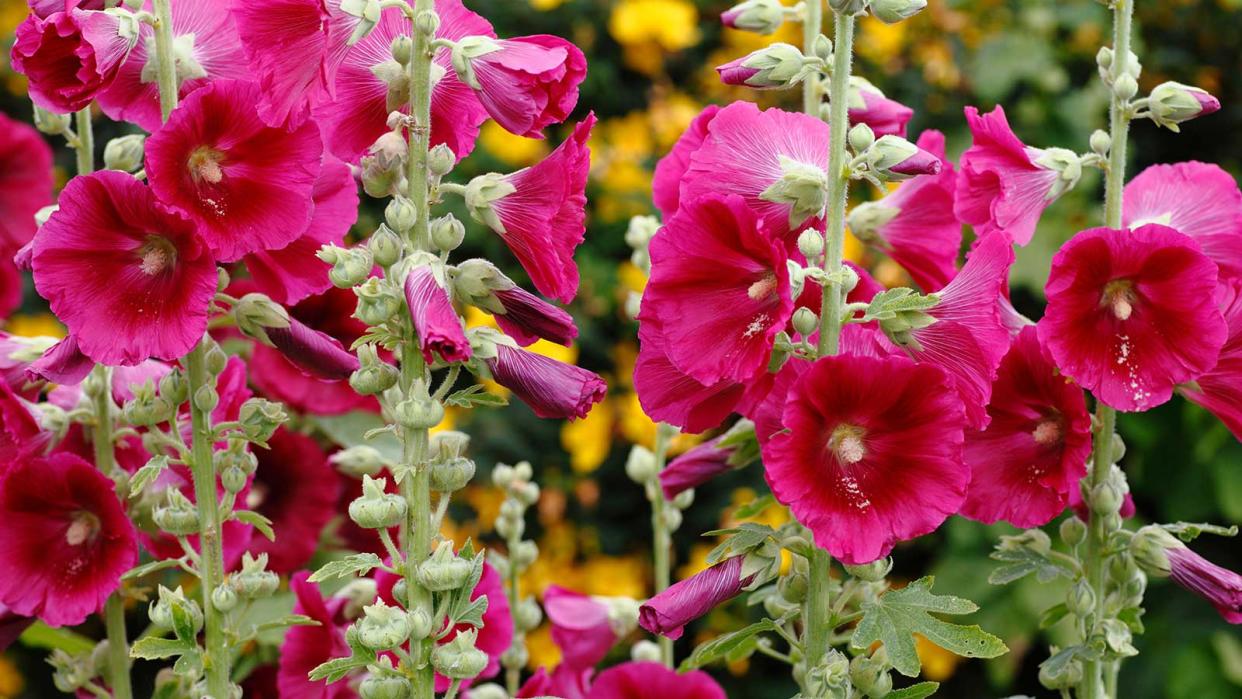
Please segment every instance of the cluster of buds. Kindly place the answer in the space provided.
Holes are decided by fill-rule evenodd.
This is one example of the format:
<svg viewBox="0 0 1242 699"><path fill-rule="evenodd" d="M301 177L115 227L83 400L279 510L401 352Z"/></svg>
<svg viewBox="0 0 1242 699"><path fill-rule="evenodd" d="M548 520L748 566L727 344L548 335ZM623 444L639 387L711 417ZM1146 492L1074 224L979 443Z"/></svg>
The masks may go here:
<svg viewBox="0 0 1242 699"><path fill-rule="evenodd" d="M682 512L693 504L695 493L694 488L686 488L667 500L660 481L661 465L664 457L641 445L634 445L628 455L625 467L627 476L636 483L643 486L646 498L653 504L664 527L671 534L679 529L683 520ZM662 424L657 428L667 433L666 440L676 433L675 428Z"/></svg>
<svg viewBox="0 0 1242 699"><path fill-rule="evenodd" d="M770 35L778 31L786 21L804 21L806 12L804 2L788 7L779 0L746 0L721 14L721 23L730 28L762 35ZM830 0L829 4L833 11L842 14L859 15L869 11L879 20L888 24L894 24L910 18L922 11L927 5L927 0Z"/></svg>
<svg viewBox="0 0 1242 699"><path fill-rule="evenodd" d="M538 503L540 492L538 485L533 482L533 469L527 461L512 466L501 464L496 466L492 473L492 483L506 495L493 528L506 541L507 555L489 552L489 562L506 579L510 605L513 614L514 636L512 644L501 657L501 664L511 673L519 672L527 664L528 656L525 640L526 634L538 627L542 620L542 611L532 594L519 599L517 582L522 574L529 570L538 557L538 548L535 542L523 538L525 531L525 516L528 509Z"/></svg>
<svg viewBox="0 0 1242 699"><path fill-rule="evenodd" d="M909 140L893 134L887 134L877 138L871 127L862 122L852 127L848 133L848 143L854 157L850 164L850 177L857 179L865 179L882 188L884 182L902 181L921 175L933 175L939 173L942 167L941 160L933 154L920 148Z"/></svg>

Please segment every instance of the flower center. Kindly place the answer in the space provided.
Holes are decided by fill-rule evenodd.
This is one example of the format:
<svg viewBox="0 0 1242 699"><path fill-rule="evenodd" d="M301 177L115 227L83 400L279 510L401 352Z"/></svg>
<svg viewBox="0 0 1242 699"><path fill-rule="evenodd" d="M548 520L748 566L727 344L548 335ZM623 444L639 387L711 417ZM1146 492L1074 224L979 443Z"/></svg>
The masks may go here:
<svg viewBox="0 0 1242 699"><path fill-rule="evenodd" d="M748 297L756 302L764 299L773 294L777 286L777 280L774 273L769 272L759 279L751 284L747 291Z"/></svg>
<svg viewBox="0 0 1242 699"><path fill-rule="evenodd" d="M219 184L223 178L223 173L220 163L224 157L223 153L205 146L197 149L190 155L187 166L191 174L196 181L204 181L211 184Z"/></svg>
<svg viewBox="0 0 1242 699"><path fill-rule="evenodd" d="M835 428L829 440L829 447L841 463L848 465L853 465L858 463L865 457L866 453L864 442L865 430L859 427L843 424Z"/></svg>
<svg viewBox="0 0 1242 699"><path fill-rule="evenodd" d="M65 540L71 546L79 546L94 539L100 529L100 520L95 514L87 511L79 511L74 514L71 522L65 533Z"/></svg>
<svg viewBox="0 0 1242 699"><path fill-rule="evenodd" d="M1124 321L1129 319L1133 311L1133 305L1137 299L1133 282L1126 279L1111 280L1105 287L1101 299L1101 306L1108 306L1117 319Z"/></svg>
<svg viewBox="0 0 1242 699"><path fill-rule="evenodd" d="M156 276L171 268L176 263L176 248L168 239L157 236L150 236L138 252L139 260L139 269L148 276Z"/></svg>
<svg viewBox="0 0 1242 699"><path fill-rule="evenodd" d="M1059 420L1049 418L1040 422L1032 432L1032 436L1037 444L1047 446L1060 442L1062 435L1062 428Z"/></svg>

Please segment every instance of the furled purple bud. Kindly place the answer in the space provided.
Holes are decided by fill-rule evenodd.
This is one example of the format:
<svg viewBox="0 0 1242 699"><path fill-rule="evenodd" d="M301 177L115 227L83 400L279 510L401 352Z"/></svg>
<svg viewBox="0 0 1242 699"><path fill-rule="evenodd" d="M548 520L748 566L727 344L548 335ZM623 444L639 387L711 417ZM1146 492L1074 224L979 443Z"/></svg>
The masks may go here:
<svg viewBox="0 0 1242 699"><path fill-rule="evenodd" d="M1180 123L1219 111L1221 105L1218 99L1206 91L1199 88L1169 81L1160 84L1150 92L1148 106L1152 120L1157 124L1176 132Z"/></svg>
<svg viewBox="0 0 1242 699"><path fill-rule="evenodd" d="M754 575L742 578L744 556L735 556L723 562L705 569L686 579L674 584L642 605L639 614L639 625L651 633L676 639L681 636L685 625L703 615L718 605L738 595Z"/></svg>
<svg viewBox="0 0 1242 699"><path fill-rule="evenodd" d="M723 83L729 85L744 86L760 89L781 89L795 86L822 65L822 60L816 57L807 57L796 47L790 44L778 42L716 68Z"/></svg>

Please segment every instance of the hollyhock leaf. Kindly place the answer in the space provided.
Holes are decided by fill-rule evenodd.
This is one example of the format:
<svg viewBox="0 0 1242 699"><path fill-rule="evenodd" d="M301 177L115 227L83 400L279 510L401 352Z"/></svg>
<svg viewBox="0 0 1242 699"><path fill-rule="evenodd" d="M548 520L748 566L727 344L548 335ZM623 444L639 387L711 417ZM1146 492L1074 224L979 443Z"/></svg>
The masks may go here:
<svg viewBox="0 0 1242 699"><path fill-rule="evenodd" d="M130 656L133 658L149 660L159 660L181 655L190 651L196 647L193 641L179 639L167 639L150 636L146 636L134 641L130 648Z"/></svg>
<svg viewBox="0 0 1242 699"><path fill-rule="evenodd" d="M1227 527L1205 523L1196 523L1179 522L1161 525L1163 529L1175 535L1184 542L1191 542L1204 533L1227 537L1233 537L1238 535L1239 529L1237 525L1232 525Z"/></svg>
<svg viewBox="0 0 1242 699"><path fill-rule="evenodd" d="M885 695L883 699L924 699L933 695L939 688L939 682L922 682L902 689L896 690Z"/></svg>
<svg viewBox="0 0 1242 699"><path fill-rule="evenodd" d="M136 497L141 494L142 490L155 481L158 476L169 466L169 459L165 456L157 456L151 460L130 477L129 488L131 498Z"/></svg>
<svg viewBox="0 0 1242 699"><path fill-rule="evenodd" d="M733 512L733 516L738 519L750 519L762 513L771 506L776 504L775 498L770 495L765 495L739 507Z"/></svg>
<svg viewBox="0 0 1242 699"><path fill-rule="evenodd" d="M292 614L263 622L255 626L256 633L262 633L266 631L286 628L296 626L318 626L322 623L304 614Z"/></svg>
<svg viewBox="0 0 1242 699"><path fill-rule="evenodd" d="M744 523L735 529L717 530L707 532L702 536L727 536L707 555L706 562L710 565L714 565L728 558L743 555L763 545L766 540L775 539L776 532L768 526L754 523Z"/></svg>
<svg viewBox="0 0 1242 699"><path fill-rule="evenodd" d="M1041 614L1039 622L1039 628L1044 629L1050 628L1066 617L1069 613L1068 606L1064 603L1060 603L1047 609Z"/></svg>
<svg viewBox="0 0 1242 699"><path fill-rule="evenodd" d="M1073 645L1059 651L1040 664L1040 674L1051 679L1056 679L1064 676L1071 666L1071 662L1079 659L1088 661L1099 659L1100 653L1091 647L1083 645Z"/></svg>
<svg viewBox="0 0 1242 699"><path fill-rule="evenodd" d="M444 401L445 406L453 406L468 409L478 406L501 407L509 404L507 397L486 391L485 385L477 384L450 394Z"/></svg>
<svg viewBox="0 0 1242 699"><path fill-rule="evenodd" d="M239 510L232 513L232 518L250 525L259 531L270 541L275 541L276 537L271 520L260 513L248 510Z"/></svg>
<svg viewBox="0 0 1242 699"><path fill-rule="evenodd" d="M1006 585L1033 573L1041 583L1050 582L1058 576L1073 578L1075 573L1062 563L1027 547L998 547L990 556L991 558L1006 563L996 569L989 575L988 582L994 585Z"/></svg>
<svg viewBox="0 0 1242 699"><path fill-rule="evenodd" d="M678 667L679 672L697 669L727 658L732 662L750 655L759 634L777 631L777 624L770 619L765 618L742 629L719 636L698 646ZM741 657L736 657L739 652L743 653Z"/></svg>
<svg viewBox="0 0 1242 699"><path fill-rule="evenodd" d="M963 657L993 658L1009 651L1001 639L983 630L978 625L964 626L943 621L931 614L961 615L975 612L979 608L972 602L958 597L935 595L930 591L935 579L929 576L915 581L904 588L887 592L876 601L862 603L863 615L851 639L851 648L864 649L876 642L883 643L890 661L898 672L911 678L918 675L921 665L913 636L917 633L944 649Z"/></svg>
<svg viewBox="0 0 1242 699"><path fill-rule="evenodd" d="M327 580L347 577L355 575L363 575L373 569L382 565L382 561L376 554L370 553L351 554L342 559L330 562L322 566L309 578L308 582L315 583Z"/></svg>
<svg viewBox="0 0 1242 699"><path fill-rule="evenodd" d="M161 559L144 564L132 569L122 576L122 581L138 579L155 572L178 566L180 563L178 559Z"/></svg>
<svg viewBox="0 0 1242 699"><path fill-rule="evenodd" d="M375 413L360 411L353 411L339 415L323 416L312 416L311 421L318 427L334 442L346 448L363 445L373 447L386 458L395 463L402 461L402 448L398 439L389 431L384 429L386 425L381 417ZM365 437L377 430L385 431Z"/></svg>
<svg viewBox="0 0 1242 699"><path fill-rule="evenodd" d="M350 657L348 658L338 658L323 663L313 669L308 676L311 681L319 681L323 680L330 684L340 681L353 670L363 668L374 659Z"/></svg>

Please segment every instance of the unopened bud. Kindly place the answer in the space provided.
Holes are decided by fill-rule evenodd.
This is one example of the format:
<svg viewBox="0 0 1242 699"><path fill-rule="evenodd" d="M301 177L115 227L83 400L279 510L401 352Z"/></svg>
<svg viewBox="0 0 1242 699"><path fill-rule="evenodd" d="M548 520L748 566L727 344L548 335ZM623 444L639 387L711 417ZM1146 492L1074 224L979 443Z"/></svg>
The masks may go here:
<svg viewBox="0 0 1242 699"><path fill-rule="evenodd" d="M429 429L439 424L444 418L444 406L428 396L424 397L415 396L401 401L395 407L394 412L398 423L405 427L413 429Z"/></svg>
<svg viewBox="0 0 1242 699"><path fill-rule="evenodd" d="M920 148L906 139L891 134L882 136L875 142L870 150L870 165L878 173L890 180L903 180L919 175L939 174L942 166L941 160L933 154Z"/></svg>
<svg viewBox="0 0 1242 699"><path fill-rule="evenodd" d="M716 68L722 82L727 85L744 86L759 89L783 89L795 86L818 68L821 62L818 58L808 58L796 47L787 43L777 42Z"/></svg>
<svg viewBox="0 0 1242 699"><path fill-rule="evenodd" d="M406 236L413 228L418 218L418 211L414 203L404 197L394 197L385 208L385 222L392 230Z"/></svg>
<svg viewBox="0 0 1242 699"><path fill-rule="evenodd" d="M55 136L67 133L71 125L71 116L67 114L59 114L45 110L36 106L33 114L35 128L43 133Z"/></svg>
<svg viewBox="0 0 1242 699"><path fill-rule="evenodd" d="M1089 143L1092 151L1098 155L1103 156L1107 155L1111 147L1111 137L1109 133L1101 129L1097 129L1091 134Z"/></svg>
<svg viewBox="0 0 1242 699"><path fill-rule="evenodd" d="M351 502L348 508L350 518L361 527L369 529L378 529L396 526L404 520L407 510L407 503L400 495L385 492L387 480L382 478L378 479L363 475L362 495Z"/></svg>
<svg viewBox="0 0 1242 699"><path fill-rule="evenodd" d="M364 607L364 615L355 625L359 642L365 647L377 651L386 650L398 647L409 637L409 626L406 612L398 607L387 606L381 598L375 605Z"/></svg>
<svg viewBox="0 0 1242 699"><path fill-rule="evenodd" d="M631 649L631 659L637 662L657 662L662 658L659 646L655 643L649 640L643 639L633 645Z"/></svg>
<svg viewBox="0 0 1242 699"><path fill-rule="evenodd" d="M408 679L398 674L369 674L359 686L359 696L363 699L404 699L411 695L411 686ZM470 696L474 696L473 690Z"/></svg>
<svg viewBox="0 0 1242 699"><path fill-rule="evenodd" d="M430 232L433 245L443 252L451 252L460 246L464 240L466 231L464 226L452 213L435 219L430 223Z"/></svg>
<svg viewBox="0 0 1242 699"><path fill-rule="evenodd" d="M1060 526L1060 536L1063 542L1072 547L1076 546L1084 540L1086 535L1086 525L1076 517L1071 516L1064 519Z"/></svg>
<svg viewBox="0 0 1242 699"><path fill-rule="evenodd" d="M218 610L227 613L237 606L239 599L237 594L229 585L222 585L215 588L212 593L212 606Z"/></svg>
<svg viewBox="0 0 1242 699"><path fill-rule="evenodd" d="M848 133L848 140L851 148L857 153L861 153L871 146L875 140L875 135L871 127L864 123L860 123L853 126Z"/></svg>
<svg viewBox="0 0 1242 699"><path fill-rule="evenodd" d="M927 0L871 0L871 12L878 19L887 24L895 24L910 18L922 11L927 5Z"/></svg>
<svg viewBox="0 0 1242 699"><path fill-rule="evenodd" d="M447 541L442 541L433 554L426 560L419 564L416 573L418 581L425 587L434 592L439 592L458 589L464 585L472 572L472 564L468 561L459 557L453 552L451 543Z"/></svg>
<svg viewBox="0 0 1242 699"><path fill-rule="evenodd" d="M430 149L428 156L428 167L432 175L438 177L442 177L450 173L456 164L456 156L450 147L445 144L439 144Z"/></svg>
<svg viewBox="0 0 1242 699"><path fill-rule="evenodd" d="M352 288L358 299L355 317L370 326L379 326L391 319L399 313L403 306L402 295L386 280L382 280L376 277L371 277L363 283Z"/></svg>
<svg viewBox="0 0 1242 699"><path fill-rule="evenodd" d="M1162 83L1150 92L1148 109L1154 122L1171 130L1178 131L1177 124L1218 111L1221 107L1219 100L1209 93L1199 88L1171 81Z"/></svg>
<svg viewBox="0 0 1242 699"><path fill-rule="evenodd" d="M104 164L107 169L128 172L132 172L142 167L144 158L144 151L145 135L139 134L131 134L110 140L105 147L104 154Z"/></svg>
<svg viewBox="0 0 1242 699"><path fill-rule="evenodd" d="M451 679L469 679L478 675L487 665L487 655L475 647L478 633L478 629L470 628L457 633L450 642L437 646L432 653L432 664L438 673Z"/></svg>
<svg viewBox="0 0 1242 699"><path fill-rule="evenodd" d="M441 493L450 493L462 489L473 477L476 470L475 461L462 457L453 457L448 459L436 460L431 464L430 475L430 484L432 489Z"/></svg>
<svg viewBox="0 0 1242 699"><path fill-rule="evenodd" d="M809 336L818 330L819 323L819 319L815 312L805 307L799 307L793 315L792 322L795 330L805 338Z"/></svg>
<svg viewBox="0 0 1242 699"><path fill-rule="evenodd" d="M1127 73L1117 77L1112 86L1114 94L1119 98L1123 100L1130 100L1137 94L1138 90L1137 80L1132 76Z"/></svg>
<svg viewBox="0 0 1242 699"><path fill-rule="evenodd" d="M276 573L267 570L268 556L265 552L255 557L247 551L242 557L241 570L230 575L227 582L243 599L258 599L267 597L273 594L279 586L279 577Z"/></svg>
<svg viewBox="0 0 1242 699"><path fill-rule="evenodd" d="M1066 605L1070 612L1076 616L1085 617L1094 611L1096 598L1089 582L1084 579L1080 579L1071 586L1067 594Z"/></svg>
<svg viewBox="0 0 1242 699"><path fill-rule="evenodd" d="M778 0L748 0L733 7L721 14L721 22L726 26L731 28L763 35L769 35L775 33L785 21L785 6Z"/></svg>
<svg viewBox="0 0 1242 699"><path fill-rule="evenodd" d="M177 587L175 591L160 585L158 589L158 599L148 607L148 615L153 625L161 629L174 629L173 607L177 607L189 617L192 628L196 632L202 629L204 619L202 609L196 601L186 597L181 587Z"/></svg>
<svg viewBox="0 0 1242 699"><path fill-rule="evenodd" d="M867 564L857 565L846 565L845 568L848 573L855 577L868 582L878 582L885 579L891 570L893 565L892 557L887 557Z"/></svg>
<svg viewBox="0 0 1242 699"><path fill-rule="evenodd" d="M625 470L630 479L639 484L645 484L657 475L656 457L651 451L640 445L634 445L631 450L627 459Z"/></svg>
<svg viewBox="0 0 1242 699"><path fill-rule="evenodd" d="M153 520L160 529L175 536L186 536L199 533L200 523L197 509L179 489L174 487L166 490L166 500L164 504L155 507L152 513Z"/></svg>
<svg viewBox="0 0 1242 699"><path fill-rule="evenodd" d="M814 261L822 255L825 245L824 239L823 235L814 229L807 229L800 234L797 240L798 250L810 261Z"/></svg>
<svg viewBox="0 0 1242 699"><path fill-rule="evenodd" d="M267 442L278 428L289 419L282 404L260 398L251 398L244 402L239 412L239 420L242 424L245 435L250 441L262 444Z"/></svg>

